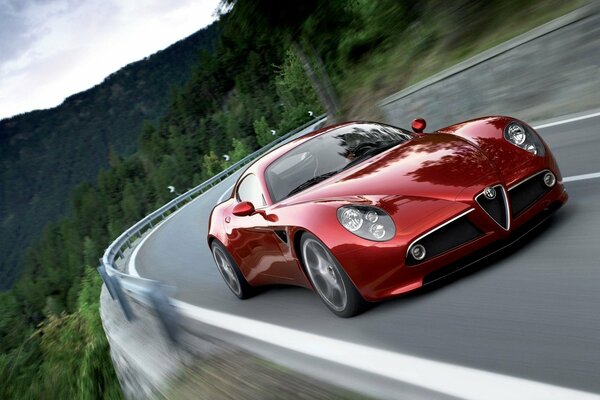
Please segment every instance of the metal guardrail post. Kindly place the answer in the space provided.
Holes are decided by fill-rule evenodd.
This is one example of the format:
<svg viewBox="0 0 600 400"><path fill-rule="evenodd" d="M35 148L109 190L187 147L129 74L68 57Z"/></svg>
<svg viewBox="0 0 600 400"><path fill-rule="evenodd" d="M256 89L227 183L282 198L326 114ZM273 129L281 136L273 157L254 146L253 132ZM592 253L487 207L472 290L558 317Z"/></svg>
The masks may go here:
<svg viewBox="0 0 600 400"><path fill-rule="evenodd" d="M111 276L106 273L106 270L104 264L97 268L113 300L118 300L120 305L127 320L130 322L135 319L133 312L129 303L122 288L117 276Z"/></svg>
<svg viewBox="0 0 600 400"><path fill-rule="evenodd" d="M124 314L128 322L134 321L135 317L132 310L128 300L124 292L119 278L116 276L109 277L112 281L116 296L120 304Z"/></svg>
<svg viewBox="0 0 600 400"><path fill-rule="evenodd" d="M179 322L180 324L179 314L171 303L168 296L166 294L166 288L163 284L156 282L148 293L148 297L160 321L166 335L172 343L177 344L179 343Z"/></svg>
<svg viewBox="0 0 600 400"><path fill-rule="evenodd" d="M105 267L102 263L97 269L110 295L113 300L116 300L116 295L115 291L111 277L107 275Z"/></svg>

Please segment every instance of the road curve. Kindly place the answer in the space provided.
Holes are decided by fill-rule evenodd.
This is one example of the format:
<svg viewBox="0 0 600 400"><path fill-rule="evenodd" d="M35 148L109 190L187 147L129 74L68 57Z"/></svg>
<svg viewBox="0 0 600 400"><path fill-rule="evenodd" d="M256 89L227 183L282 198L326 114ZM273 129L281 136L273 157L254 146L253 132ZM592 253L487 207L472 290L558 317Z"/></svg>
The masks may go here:
<svg viewBox="0 0 600 400"><path fill-rule="evenodd" d="M206 308L340 340L395 352L596 393L600 392L600 179L585 179L565 183L571 199L536 236L504 258L483 264L432 288L380 304L364 314L349 320L336 318L310 290L291 287L272 288L247 301L239 301L229 292L215 266L206 242L208 216L212 208L237 179L239 171L185 207L163 224L139 248L135 262L137 272L143 277L163 281L176 287L178 300ZM538 130L554 152L564 177L600 172L600 133L597 128L600 120L598 116L545 127Z"/></svg>

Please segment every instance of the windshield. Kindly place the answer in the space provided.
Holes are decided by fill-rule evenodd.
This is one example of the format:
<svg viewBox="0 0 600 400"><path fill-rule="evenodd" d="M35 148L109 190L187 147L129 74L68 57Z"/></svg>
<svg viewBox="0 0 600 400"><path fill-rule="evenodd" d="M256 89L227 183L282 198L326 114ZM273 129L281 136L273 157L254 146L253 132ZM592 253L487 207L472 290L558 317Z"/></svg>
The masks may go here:
<svg viewBox="0 0 600 400"><path fill-rule="evenodd" d="M276 203L317 183L351 166L361 162L387 149L411 139L413 135L407 131L394 127L378 124L362 124L338 128L309 140L290 151L274 162L266 169L265 178L272 201Z"/></svg>

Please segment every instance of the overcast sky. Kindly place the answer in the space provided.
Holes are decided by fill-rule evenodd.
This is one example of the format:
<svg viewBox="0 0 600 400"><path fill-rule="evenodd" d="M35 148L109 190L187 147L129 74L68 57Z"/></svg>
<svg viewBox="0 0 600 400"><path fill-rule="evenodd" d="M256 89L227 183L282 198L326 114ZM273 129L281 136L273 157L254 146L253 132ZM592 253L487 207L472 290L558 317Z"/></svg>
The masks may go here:
<svg viewBox="0 0 600 400"><path fill-rule="evenodd" d="M36 109L58 106L66 97L99 84L106 76L124 66L160 50L206 26L216 19L215 12L220 0L0 0L0 119Z"/></svg>

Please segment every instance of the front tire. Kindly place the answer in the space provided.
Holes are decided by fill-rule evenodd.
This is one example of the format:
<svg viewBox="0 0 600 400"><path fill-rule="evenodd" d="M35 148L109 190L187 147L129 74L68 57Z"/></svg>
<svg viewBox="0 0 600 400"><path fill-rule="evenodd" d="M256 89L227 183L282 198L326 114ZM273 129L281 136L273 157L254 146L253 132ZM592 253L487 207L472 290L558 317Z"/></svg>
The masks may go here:
<svg viewBox="0 0 600 400"><path fill-rule="evenodd" d="M336 315L346 318L354 316L362 312L367 308L368 304L362 297L343 269L329 250L318 238L309 233L304 233L301 238L300 245L300 252L304 268L316 292L328 308Z"/></svg>
<svg viewBox="0 0 600 400"><path fill-rule="evenodd" d="M211 245L212 254L218 269L223 279L231 291L240 299L246 299L254 295L254 288L249 285L239 268L225 247L219 242L215 240Z"/></svg>

